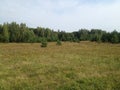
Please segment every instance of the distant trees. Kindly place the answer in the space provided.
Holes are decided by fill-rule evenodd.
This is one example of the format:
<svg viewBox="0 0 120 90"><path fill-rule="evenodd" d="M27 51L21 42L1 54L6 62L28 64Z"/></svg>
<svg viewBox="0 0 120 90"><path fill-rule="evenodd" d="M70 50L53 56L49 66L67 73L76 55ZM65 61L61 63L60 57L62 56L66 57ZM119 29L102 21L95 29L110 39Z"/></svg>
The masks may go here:
<svg viewBox="0 0 120 90"><path fill-rule="evenodd" d="M103 41L101 42L107 42L116 43L120 43L120 33L118 33L115 29L113 32L109 33L104 33L101 40Z"/></svg>
<svg viewBox="0 0 120 90"><path fill-rule="evenodd" d="M3 34L2 32L3 38L3 42L9 42L9 35L8 26L9 25L5 24L3 26Z"/></svg>
<svg viewBox="0 0 120 90"><path fill-rule="evenodd" d="M2 29L2 25L0 25L0 40L2 43L2 37L3 37L2 33L3 27Z"/></svg>
<svg viewBox="0 0 120 90"><path fill-rule="evenodd" d="M120 42L120 32L118 35L119 39L119 44Z"/></svg>
<svg viewBox="0 0 120 90"><path fill-rule="evenodd" d="M110 33L111 32L107 32L99 29L93 29L89 30L85 29L80 29L79 31L68 33L68 32L57 30L59 31L53 31L52 29L40 27L34 28L30 28L26 26L27 25L23 23L19 24L15 23L17 22L14 22L10 23L5 23L2 25L0 25L0 42L43 42L43 39L47 39L45 40L49 42L56 41L66 41L75 42L86 41L90 40L88 41L104 42L116 43L120 43L120 33L115 30L114 31Z"/></svg>
<svg viewBox="0 0 120 90"><path fill-rule="evenodd" d="M10 36L9 41L12 42L19 42L20 41L20 37L21 33L20 32L20 28L19 24L15 23L17 22L13 22L9 24L8 23L9 28L9 32Z"/></svg>
<svg viewBox="0 0 120 90"><path fill-rule="evenodd" d="M79 30L79 38L82 42L83 41L89 40L89 31L86 29L83 29Z"/></svg>
<svg viewBox="0 0 120 90"><path fill-rule="evenodd" d="M119 43L119 33L117 31L113 31L111 34L111 42L114 43Z"/></svg>
<svg viewBox="0 0 120 90"><path fill-rule="evenodd" d="M106 32L99 29L92 29L90 33L90 40L93 41L101 42L102 40L103 35L106 33Z"/></svg>
<svg viewBox="0 0 120 90"><path fill-rule="evenodd" d="M48 41L56 41L58 38L58 34L52 30L48 28L37 27L36 29L32 29L36 37L36 41L38 42L42 42L40 41L44 38L48 39L46 40Z"/></svg>

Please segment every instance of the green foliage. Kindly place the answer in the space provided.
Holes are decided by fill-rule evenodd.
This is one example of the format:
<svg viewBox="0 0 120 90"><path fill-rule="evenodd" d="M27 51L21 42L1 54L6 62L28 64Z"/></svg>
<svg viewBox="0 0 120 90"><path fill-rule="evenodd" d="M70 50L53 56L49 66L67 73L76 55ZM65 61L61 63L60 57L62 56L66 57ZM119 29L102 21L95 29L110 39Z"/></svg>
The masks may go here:
<svg viewBox="0 0 120 90"><path fill-rule="evenodd" d="M111 42L114 43L119 43L118 31L117 33L117 31L113 31L111 34Z"/></svg>
<svg viewBox="0 0 120 90"><path fill-rule="evenodd" d="M102 36L105 35L106 32L98 29L92 29L90 33L90 40L93 41L101 42L102 40Z"/></svg>
<svg viewBox="0 0 120 90"><path fill-rule="evenodd" d="M27 43L32 42L42 42L42 38L47 38L45 39L49 42L53 42L58 40L63 41L77 42L79 43L81 41L95 41L99 43L102 42L119 43L120 43L120 33L116 31L114 31L110 33L103 31L99 29L91 29L91 31L86 29L80 29L79 31L73 32L68 32L57 30L59 31L53 31L52 29L48 28L39 27L35 28L30 28L26 26L27 25L23 23L19 24L15 23L17 22L13 22L11 23L6 23L8 24L4 23L3 25L0 25L0 42L26 42Z"/></svg>
<svg viewBox="0 0 120 90"><path fill-rule="evenodd" d="M9 37L8 26L9 25L5 24L3 26L3 42L9 42Z"/></svg>
<svg viewBox="0 0 120 90"><path fill-rule="evenodd" d="M119 39L119 44L120 42L120 32L118 35Z"/></svg>
<svg viewBox="0 0 120 90"><path fill-rule="evenodd" d="M11 22L13 23L8 24L9 26L10 40L10 42L21 42L21 38L23 34L22 35L20 25L15 22Z"/></svg>
<svg viewBox="0 0 120 90"><path fill-rule="evenodd" d="M63 43L59 40L58 39L56 45L57 45L61 46L62 44Z"/></svg>
<svg viewBox="0 0 120 90"><path fill-rule="evenodd" d="M47 40L43 38L43 40L41 42L41 47L47 47Z"/></svg>
<svg viewBox="0 0 120 90"><path fill-rule="evenodd" d="M106 34L103 34L101 39L103 43L104 42L110 42L110 34L108 33L104 33Z"/></svg>
<svg viewBox="0 0 120 90"><path fill-rule="evenodd" d="M80 39L79 37L79 39L83 41L90 39L89 38L89 31L86 29L83 29L79 30Z"/></svg>

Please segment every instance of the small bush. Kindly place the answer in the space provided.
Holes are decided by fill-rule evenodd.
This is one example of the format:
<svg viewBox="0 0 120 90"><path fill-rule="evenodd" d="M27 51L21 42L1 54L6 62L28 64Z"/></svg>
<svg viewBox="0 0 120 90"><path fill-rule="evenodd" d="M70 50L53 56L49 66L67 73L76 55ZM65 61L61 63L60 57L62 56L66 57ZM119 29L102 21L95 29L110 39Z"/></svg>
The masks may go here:
<svg viewBox="0 0 120 90"><path fill-rule="evenodd" d="M79 43L80 43L80 40L77 39L76 42Z"/></svg>
<svg viewBox="0 0 120 90"><path fill-rule="evenodd" d="M43 39L45 40L42 40L41 45L41 47L47 47L47 40Z"/></svg>
<svg viewBox="0 0 120 90"><path fill-rule="evenodd" d="M56 45L60 45L58 46L62 45L61 41L59 40L58 39Z"/></svg>
<svg viewBox="0 0 120 90"><path fill-rule="evenodd" d="M78 39L74 39L73 42L80 43L80 40Z"/></svg>

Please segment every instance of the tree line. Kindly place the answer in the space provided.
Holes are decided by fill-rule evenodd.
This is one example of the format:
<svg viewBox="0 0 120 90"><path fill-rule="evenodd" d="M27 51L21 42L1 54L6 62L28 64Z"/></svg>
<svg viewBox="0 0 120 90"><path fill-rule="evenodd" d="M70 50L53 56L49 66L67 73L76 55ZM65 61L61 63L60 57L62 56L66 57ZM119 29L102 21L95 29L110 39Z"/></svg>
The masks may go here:
<svg viewBox="0 0 120 90"><path fill-rule="evenodd" d="M120 43L120 32L118 32L115 30L112 32L107 32L100 29L90 29L92 30L85 29L81 29L77 31L69 33L68 32L57 30L59 31L55 31L49 28L45 28L41 27L33 28L27 27L25 23L18 24L15 22L11 22L13 23L5 23L0 25L0 42L23 42L30 43L28 42L32 43L37 42L42 42L42 40L47 40L49 42L58 41L56 40L63 41L77 42L82 41L88 41L105 42L116 43Z"/></svg>

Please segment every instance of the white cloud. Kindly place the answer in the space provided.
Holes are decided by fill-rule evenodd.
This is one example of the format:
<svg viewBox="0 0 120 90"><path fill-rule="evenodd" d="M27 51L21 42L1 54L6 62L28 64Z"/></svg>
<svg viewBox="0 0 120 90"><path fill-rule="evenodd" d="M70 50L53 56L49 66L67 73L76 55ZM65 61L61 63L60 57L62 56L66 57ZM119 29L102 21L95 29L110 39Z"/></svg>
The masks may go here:
<svg viewBox="0 0 120 90"><path fill-rule="evenodd" d="M77 30L81 28L86 28L90 29L95 28L100 28L109 31L116 29L119 31L120 31L119 22L120 24L120 3L118 0L114 0L114 2L108 3L109 2L101 3L87 3L82 1L81 3L80 0L31 0L27 1L23 0L4 0L3 3L0 3L0 19L1 17L0 23L6 22L17 21L18 23L23 22L27 23L29 26L36 27L40 25L41 26L45 27L49 27L57 30L58 29L69 31L73 31Z"/></svg>

